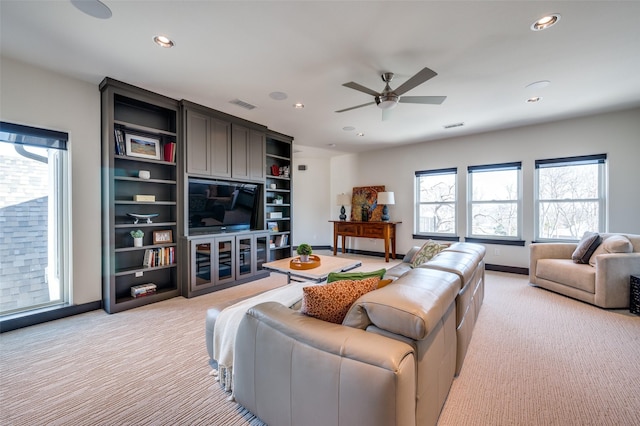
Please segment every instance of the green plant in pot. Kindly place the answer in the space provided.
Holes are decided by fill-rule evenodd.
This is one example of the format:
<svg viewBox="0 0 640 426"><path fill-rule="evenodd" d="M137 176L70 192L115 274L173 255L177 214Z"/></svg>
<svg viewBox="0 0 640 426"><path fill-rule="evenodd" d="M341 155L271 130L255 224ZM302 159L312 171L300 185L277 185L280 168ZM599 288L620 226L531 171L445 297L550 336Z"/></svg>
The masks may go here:
<svg viewBox="0 0 640 426"><path fill-rule="evenodd" d="M138 229L138 230L131 231L130 234L133 237L134 241L134 247L142 247L143 243L144 232L142 230Z"/></svg>
<svg viewBox="0 0 640 426"><path fill-rule="evenodd" d="M299 245L298 244L296 251L297 253L300 257L300 261L303 262L309 262L309 255L313 254L312 253L312 248L309 244L303 243Z"/></svg>

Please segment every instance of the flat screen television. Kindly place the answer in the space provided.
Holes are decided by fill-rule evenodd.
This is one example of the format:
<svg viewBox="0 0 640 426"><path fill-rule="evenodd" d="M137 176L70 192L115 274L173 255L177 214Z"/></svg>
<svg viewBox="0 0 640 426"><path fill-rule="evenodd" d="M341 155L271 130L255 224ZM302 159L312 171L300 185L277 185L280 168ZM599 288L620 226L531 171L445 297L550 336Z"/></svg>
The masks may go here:
<svg viewBox="0 0 640 426"><path fill-rule="evenodd" d="M229 232L258 229L259 212L262 201L261 193L263 185L246 183L204 179L188 178L188 226L190 235Z"/></svg>

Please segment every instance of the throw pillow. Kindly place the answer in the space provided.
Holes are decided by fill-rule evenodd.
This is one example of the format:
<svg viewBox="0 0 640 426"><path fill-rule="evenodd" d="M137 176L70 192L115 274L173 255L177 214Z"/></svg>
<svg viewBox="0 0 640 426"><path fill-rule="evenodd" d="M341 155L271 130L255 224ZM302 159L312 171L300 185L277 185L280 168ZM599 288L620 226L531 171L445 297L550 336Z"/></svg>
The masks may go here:
<svg viewBox="0 0 640 426"><path fill-rule="evenodd" d="M336 281L345 280L360 280L372 277L377 277L381 280L386 272L387 269L383 268L378 270L369 272L330 272L327 278L327 283L331 283Z"/></svg>
<svg viewBox="0 0 640 426"><path fill-rule="evenodd" d="M598 246L602 241L601 236L597 233L585 232L583 236L572 255L572 259L575 263L588 264L590 258Z"/></svg>
<svg viewBox="0 0 640 426"><path fill-rule="evenodd" d="M594 252L589 260L590 265L595 267L596 261L596 256L601 254L612 253L629 253L633 252L633 246L629 239L625 236L621 235L612 235L607 238L603 239L602 244L600 244Z"/></svg>
<svg viewBox="0 0 640 426"><path fill-rule="evenodd" d="M382 288L388 285L394 281L394 279L384 279L380 280L377 286L378 289Z"/></svg>
<svg viewBox="0 0 640 426"><path fill-rule="evenodd" d="M416 246L414 246L407 252L402 261L406 263L411 263L412 259L421 248L422 247Z"/></svg>
<svg viewBox="0 0 640 426"><path fill-rule="evenodd" d="M437 243L429 239L420 249L414 256L411 261L411 267L415 268L419 266L427 261L431 259L437 254L445 248L445 246Z"/></svg>
<svg viewBox="0 0 640 426"><path fill-rule="evenodd" d="M303 295L302 306L300 312L309 316L333 323L341 324L351 306L360 296L376 289L380 278L376 276L360 280L341 280L328 284L303 288Z"/></svg>

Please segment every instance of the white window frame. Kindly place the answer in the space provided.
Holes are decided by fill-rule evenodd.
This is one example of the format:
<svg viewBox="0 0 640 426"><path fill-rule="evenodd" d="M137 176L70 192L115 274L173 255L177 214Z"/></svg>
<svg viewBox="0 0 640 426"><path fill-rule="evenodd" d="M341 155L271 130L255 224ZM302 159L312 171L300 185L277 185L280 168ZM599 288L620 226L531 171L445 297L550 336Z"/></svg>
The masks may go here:
<svg viewBox="0 0 640 426"><path fill-rule="evenodd" d="M522 240L523 219L522 208L523 189L522 176L522 162L511 162L497 164L472 166L468 166L467 197L467 239L491 240L500 241L509 241L518 242ZM474 206L485 204L496 204L494 203L507 204L513 204L516 208L516 224L517 228L516 235L508 236L510 235L473 234L473 227L474 218L473 216ZM477 201L473 199L473 176L482 173L505 171L513 170L517 172L517 198L513 200L502 199L482 200Z"/></svg>
<svg viewBox="0 0 640 426"><path fill-rule="evenodd" d="M3 145L13 144L23 156L37 160L38 156L45 159L42 155L30 152L28 146L46 150L46 161L48 168L50 188L48 195L48 216L47 254L48 264L45 270L46 280L48 284L49 302L20 306L0 312L1 315L6 315L32 311L42 308L49 308L53 306L62 306L72 303L70 284L70 236L71 232L70 207L70 170L67 146L69 137L67 133L4 122L0 122L0 137Z"/></svg>
<svg viewBox="0 0 640 426"><path fill-rule="evenodd" d="M453 237L457 239L458 219L458 180L457 168L452 168L439 169L419 171L415 171L415 214L414 229L415 235L423 236L427 237L431 236L440 238ZM420 223L422 219L420 214L421 206L426 205L434 206L441 205L452 205L454 214L453 232L420 232ZM420 182L422 177L438 176L437 175L454 175L454 197L453 201L434 201L422 202L420 195Z"/></svg>
<svg viewBox="0 0 640 426"><path fill-rule="evenodd" d="M595 155L591 155L546 159L536 160L535 165L534 188L534 241L547 242L570 242L577 241L582 237L577 235L575 239L541 237L540 216L541 203L560 203L583 202L595 202L598 206L598 217L597 219L598 229L589 231L598 232L606 232L607 228L607 202L608 198L607 189L607 177L608 173L607 164L607 154L599 154ZM547 199L540 199L540 180L539 171L544 168L559 167L566 167L588 165L595 165L596 163L598 167L598 195L594 198Z"/></svg>

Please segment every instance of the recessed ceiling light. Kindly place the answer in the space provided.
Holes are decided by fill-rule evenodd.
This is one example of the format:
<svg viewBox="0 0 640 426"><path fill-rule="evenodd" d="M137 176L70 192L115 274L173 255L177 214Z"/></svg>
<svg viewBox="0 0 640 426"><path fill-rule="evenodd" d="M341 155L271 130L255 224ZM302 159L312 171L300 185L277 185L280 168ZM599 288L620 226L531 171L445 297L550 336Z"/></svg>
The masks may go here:
<svg viewBox="0 0 640 426"><path fill-rule="evenodd" d="M355 127L351 126L347 126L343 127L343 130L346 131L351 131L355 130Z"/></svg>
<svg viewBox="0 0 640 426"><path fill-rule="evenodd" d="M287 94L283 92L276 91L270 93L269 96L270 97L275 100L284 100L288 98L288 96Z"/></svg>
<svg viewBox="0 0 640 426"><path fill-rule="evenodd" d="M363 132L359 132L358 134L357 132L357 136L362 137L364 137L365 134Z"/></svg>
<svg viewBox="0 0 640 426"><path fill-rule="evenodd" d="M71 0L71 3L78 9L84 13L93 17L100 19L108 19L112 17L112 11L105 4L98 0Z"/></svg>
<svg viewBox="0 0 640 426"><path fill-rule="evenodd" d="M296 103L292 106L296 109L302 109L304 108L304 104L300 103Z"/></svg>
<svg viewBox="0 0 640 426"><path fill-rule="evenodd" d="M153 39L155 43L164 48L170 48L174 46L174 42L169 38L167 36L161 35L156 35Z"/></svg>
<svg viewBox="0 0 640 426"><path fill-rule="evenodd" d="M539 97L530 97L532 98L528 98L526 102L529 103L534 103L538 102L543 98Z"/></svg>
<svg viewBox="0 0 640 426"><path fill-rule="evenodd" d="M550 27L554 25L561 19L561 15L556 13L552 13L541 18L534 22L531 26L531 30L536 31L541 31Z"/></svg>

